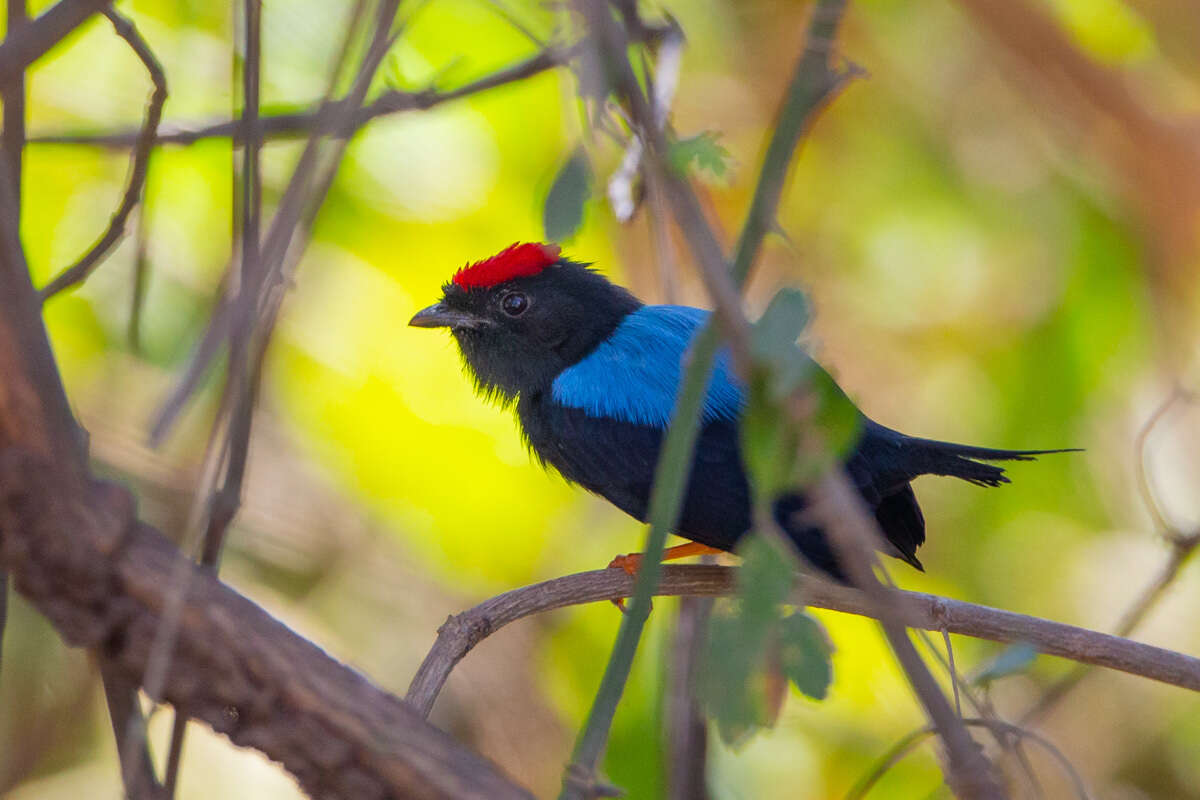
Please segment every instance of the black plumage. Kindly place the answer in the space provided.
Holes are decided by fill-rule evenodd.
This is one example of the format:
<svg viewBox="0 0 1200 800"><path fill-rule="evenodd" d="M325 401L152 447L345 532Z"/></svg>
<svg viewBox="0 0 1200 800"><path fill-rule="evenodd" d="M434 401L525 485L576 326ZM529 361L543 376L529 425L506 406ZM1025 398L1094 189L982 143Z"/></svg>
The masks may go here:
<svg viewBox="0 0 1200 800"><path fill-rule="evenodd" d="M444 288L443 301L416 314L411 324L424 327L449 327L459 344L467 370L482 393L514 408L532 454L570 481L604 497L635 518L645 521L657 460L677 391L683 353L708 312L676 306L647 306L585 266L559 259L557 247L522 245L460 271ZM984 461L1025 460L1049 451L994 450L910 437L863 417L859 439L845 462L846 471L885 534L892 554L921 570L916 552L925 540L925 523L910 482L924 474L956 477L984 487L1008 482L1003 469ZM675 530L682 537L729 552L750 528L750 491L742 461L738 427L743 394L723 355L710 386L680 519ZM839 578L842 574L823 532L805 520L803 494L789 491L774 501L775 518L803 555L816 566Z"/></svg>

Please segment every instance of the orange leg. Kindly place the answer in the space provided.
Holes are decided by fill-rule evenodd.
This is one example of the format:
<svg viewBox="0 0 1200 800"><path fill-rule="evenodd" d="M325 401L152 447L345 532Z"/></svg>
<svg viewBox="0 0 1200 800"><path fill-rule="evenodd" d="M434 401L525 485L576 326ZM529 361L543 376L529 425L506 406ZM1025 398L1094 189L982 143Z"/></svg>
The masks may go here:
<svg viewBox="0 0 1200 800"><path fill-rule="evenodd" d="M662 561L674 560L699 555L718 554L724 551L695 542L688 542L683 544L667 548L663 554ZM640 553L619 555L610 562L608 568L618 568L635 578L644 558L644 554ZM616 606L625 612L624 599L618 599L613 601Z"/></svg>
<svg viewBox="0 0 1200 800"><path fill-rule="evenodd" d="M662 561L674 560L697 555L719 554L723 551L695 542L688 542L683 544L667 548L663 553ZM640 553L618 555L610 563L607 568L620 568L631 576L635 576L641 565L644 555Z"/></svg>

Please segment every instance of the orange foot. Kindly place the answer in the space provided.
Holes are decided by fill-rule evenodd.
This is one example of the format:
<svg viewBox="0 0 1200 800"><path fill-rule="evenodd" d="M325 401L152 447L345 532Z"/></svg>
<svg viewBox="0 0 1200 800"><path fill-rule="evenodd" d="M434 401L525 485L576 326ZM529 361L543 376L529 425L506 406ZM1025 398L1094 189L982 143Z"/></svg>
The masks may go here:
<svg viewBox="0 0 1200 800"><path fill-rule="evenodd" d="M673 560L698 555L718 554L723 551L695 542L686 543L668 548L663 553L662 561ZM620 568L631 577L636 577L645 555L641 553L617 555L609 564L608 568ZM619 598L612 601L622 612L626 611L624 598Z"/></svg>

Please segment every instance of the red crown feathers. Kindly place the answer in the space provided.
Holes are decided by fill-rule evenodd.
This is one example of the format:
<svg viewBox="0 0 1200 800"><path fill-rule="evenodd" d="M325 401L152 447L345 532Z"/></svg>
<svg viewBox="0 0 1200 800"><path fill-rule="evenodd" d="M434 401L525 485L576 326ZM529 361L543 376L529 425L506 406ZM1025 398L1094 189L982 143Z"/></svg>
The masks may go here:
<svg viewBox="0 0 1200 800"><path fill-rule="evenodd" d="M490 258L467 265L457 271L453 277L453 283L463 289L491 287L515 278L532 276L558 261L561 249L557 244L523 243L517 242Z"/></svg>

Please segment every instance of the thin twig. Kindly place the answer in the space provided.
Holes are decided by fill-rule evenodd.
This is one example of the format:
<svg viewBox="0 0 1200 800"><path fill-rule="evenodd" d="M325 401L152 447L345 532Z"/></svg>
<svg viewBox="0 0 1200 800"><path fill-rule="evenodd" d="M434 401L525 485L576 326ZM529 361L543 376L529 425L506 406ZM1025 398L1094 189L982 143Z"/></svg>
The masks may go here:
<svg viewBox="0 0 1200 800"><path fill-rule="evenodd" d="M2 89L3 112L3 127L0 147L3 151L3 157L7 159L15 196L14 210L17 216L13 223L19 235L20 226L22 181L23 172L22 164L25 141L26 91L25 70L21 69ZM6 41L14 40L22 35L28 22L26 0L7 0ZM2 665L3 641L7 625L8 581L7 574L0 570L0 665Z"/></svg>
<svg viewBox="0 0 1200 800"><path fill-rule="evenodd" d="M151 429L151 442L159 442L175 421L226 339L235 340L240 336L254 349L264 350L269 342L290 264L298 258L298 241L306 236L331 186L348 142L346 137L337 137L321 168L321 130L351 130L353 111L361 106L374 74L398 34L390 32L397 4L389 0L381 6L372 40L346 97L339 101L332 100L341 66L329 83L319 122L315 125L279 203L278 209L259 247L257 269L248 276L251 284L238 290L236 301L229 301L231 281L226 281L226 295L211 319L198 350L185 371L184 376L163 404ZM349 51L344 46L338 62L348 57ZM266 120L261 120L258 127L261 134ZM256 318L259 322L257 332L252 331ZM393 12L384 22L389 6ZM252 362L258 357L252 354L247 358Z"/></svg>
<svg viewBox="0 0 1200 800"><path fill-rule="evenodd" d="M659 46L657 65L650 94L655 125L661 131L667 123L678 85L682 62L683 49L685 41L682 30L678 25L673 24ZM634 215L638 205L635 183L640 172L644 147L640 136L632 135L629 139L621 164L609 179L607 193L614 215L619 222L628 222Z"/></svg>
<svg viewBox="0 0 1200 800"><path fill-rule="evenodd" d="M99 659L100 672L110 715L110 719L117 747L123 785L128 800L163 800L166 796L161 785L155 777L153 764L145 744L146 736L146 721L138 701L138 685L105 656L101 655Z"/></svg>
<svg viewBox="0 0 1200 800"><path fill-rule="evenodd" d="M708 732L706 719L697 701L698 670L713 602L711 598L686 597L681 599L670 653L666 713L667 792L669 800L706 800L709 796L706 785Z"/></svg>
<svg viewBox="0 0 1200 800"><path fill-rule="evenodd" d="M841 468L831 470L813 486L810 496L812 518L829 536L840 561L854 585L866 595L892 649L932 724L945 746L947 782L956 796L967 798L1003 798L1004 794L990 763L971 737L917 652L907 634L905 622L893 605L898 591L880 583L874 573L875 552L882 543L882 534Z"/></svg>
<svg viewBox="0 0 1200 800"><path fill-rule="evenodd" d="M388 90L366 105L350 109L350 114L336 125L330 122L323 102L306 111L264 115L261 119L261 133L266 140L293 137L306 137L315 132L342 138L351 137L360 128L378 117L409 111L421 111L520 81L569 63L585 49L586 41L570 46L551 45L530 57L453 89L441 90L432 87L419 91ZM187 146L209 138L231 138L236 147L244 142L240 120L228 120L199 125L173 124L162 125L154 144ZM29 136L29 144L75 144L124 149L135 146L138 140L138 131L123 130L118 132L77 134L63 133ZM642 41L652 44L667 34L668 28L645 26Z"/></svg>
<svg viewBox="0 0 1200 800"><path fill-rule="evenodd" d="M62 0L27 25L22 36L5 40L0 46L0 83L7 81L10 77L24 70L43 55L94 14L111 5L112 0Z"/></svg>
<svg viewBox="0 0 1200 800"><path fill-rule="evenodd" d="M1082 800L1090 799L1085 783L1072 763L1050 740L1024 728L994 719L978 718L968 718L963 720L964 725L983 728L1033 742L1045 750L1060 766L1071 782L1076 796ZM887 772L925 740L936 733L934 726L926 726L905 736L882 756L871 771L847 793L846 800L862 800Z"/></svg>
<svg viewBox="0 0 1200 800"><path fill-rule="evenodd" d="M941 632L943 636L944 645L946 650L947 663L947 667L951 677L951 682L953 691L954 707L956 715L962 718L963 716L960 692L960 684L957 678L958 673L955 666L954 651L949 632L944 627Z"/></svg>
<svg viewBox="0 0 1200 800"><path fill-rule="evenodd" d="M896 614L907 627L952 633L1002 643L1025 642L1044 654L1124 672L1200 693L1200 658L1076 626L930 594L897 590L894 596ZM580 604L630 597L634 587L633 579L617 568L578 573L506 592L448 619L439 630L438 637L410 684L406 700L426 717L453 667L476 645L508 624L531 615ZM655 596L726 596L734 592L736 568L712 565L664 565ZM810 575L804 579L795 603L868 617L875 616L863 592Z"/></svg>
<svg viewBox="0 0 1200 800"><path fill-rule="evenodd" d="M947 629L941 628L945 647L945 654L937 648L928 632L919 629L915 631L926 648L945 669L952 683L955 699L955 710L960 717L964 717L959 698L964 698L977 711L976 716L991 720L1001 721L990 702L977 696L968 680L956 668L952 641ZM1029 784L1032 792L1031 796L1036 800L1041 797L1042 793L1033 769L1018 740L1014 740L998 729L992 727L989 731L1004 754L1012 752L1021 768L1023 776ZM1000 759L996 759L996 768L1002 770L1005 763Z"/></svg>
<svg viewBox="0 0 1200 800"><path fill-rule="evenodd" d="M261 322L260 349L251 355L249 342L255 333L255 311L264 304L261 295L274 273L279 273L316 165L319 134L313 133L296 166L271 229L276 241L275 262L255 245L252 251L253 262L232 282L238 290L226 307L231 311L230 331L231 343L247 343L231 354L231 367L220 410L209 433L202 481L191 511L185 536L187 549L197 548L202 562L210 568L216 564L224 536L239 503L249 439L251 418L266 340L273 325L277 304L264 312ZM149 695L157 696L159 688L165 683L191 574L182 570L176 577L162 624L157 632L143 683ZM359 68L350 98L358 105L385 52L399 0L385 0L380 4L371 44ZM331 97L365 16L365 3L360 0L352 14L326 96ZM174 759L177 766L182 741L183 721L178 717L172 733ZM318 207L328 187L322 182L322 189L315 197ZM216 488L223 473L223 486Z"/></svg>
<svg viewBox="0 0 1200 800"><path fill-rule="evenodd" d="M1157 604L1200 545L1200 530L1184 531L1170 522L1163 511L1149 478L1147 462L1149 438L1174 405L1181 401L1193 401L1193 394L1176 383L1170 393L1139 429L1134 441L1137 454L1137 479L1139 491L1147 511L1155 522L1159 533L1171 548L1167 559L1155 576L1123 614L1114 629L1116 636L1128 636ZM1081 665L1070 671L1047 689L1035 704L1022 717L1021 724L1031 724L1042 719L1087 676L1089 670Z"/></svg>
<svg viewBox="0 0 1200 800"><path fill-rule="evenodd" d="M142 325L144 306L150 278L150 267L148 250L149 240L149 221L145 201L138 206L138 214L135 226L135 243L134 266L127 331L127 343L133 353L138 354L143 353L142 332Z"/></svg>
<svg viewBox="0 0 1200 800"><path fill-rule="evenodd" d="M128 218L142 194L157 130L167 93L165 74L156 57L130 20L110 8L104 12L119 36L127 42L144 65L154 85L154 89L147 107L145 119L134 147L128 184L120 203L106 230L86 254L48 283L40 292L43 302L58 293L85 280L124 234Z"/></svg>
<svg viewBox="0 0 1200 800"><path fill-rule="evenodd" d="M243 0L243 52L239 55L235 44L234 73L241 76L243 141L240 166L236 150L233 159L234 208L242 213L234 215L234 250L240 249L240 269L237 282L239 302L252 302L252 294L257 288L261 219L261 153L262 139L259 122L261 67L261 0ZM201 542L200 564L217 572L227 533L240 505L249 447L251 427L260 382L262 358L255 359L252 370L247 363L248 345L247 332L235 330L230 343L230 354L225 391L233 398L222 482L208 500L208 523ZM174 796L187 726L187 716L175 713L164 779L167 798Z"/></svg>

